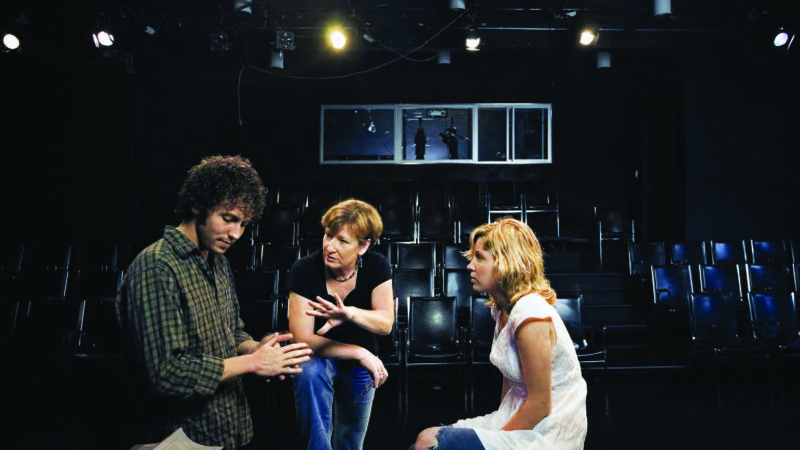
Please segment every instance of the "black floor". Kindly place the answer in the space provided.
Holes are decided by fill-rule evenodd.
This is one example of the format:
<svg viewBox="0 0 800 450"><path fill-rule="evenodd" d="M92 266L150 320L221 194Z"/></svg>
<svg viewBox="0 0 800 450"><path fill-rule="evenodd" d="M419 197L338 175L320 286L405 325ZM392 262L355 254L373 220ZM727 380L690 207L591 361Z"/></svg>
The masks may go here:
<svg viewBox="0 0 800 450"><path fill-rule="evenodd" d="M609 370L605 382L596 374L588 374L589 392L587 401L589 428L585 449L743 449L760 448L779 449L800 448L800 363L790 360L783 369L770 372L763 362L741 365L723 364L720 376L721 405L717 405L712 373L708 361L701 359L688 374L680 366L668 367L653 365L652 369ZM29 355L25 357L11 357L4 363L6 426L3 448L26 449L118 449L124 428L125 400L119 395L122 387L118 368L111 363L85 363L69 374L47 359ZM423 428L452 422L467 415L463 410L463 390L456 373L438 369L426 369L415 372L410 384L409 413L400 415L397 410L397 373L392 373L389 383L378 389L365 449L406 449ZM295 449L294 421L289 382L266 383L248 380L256 433L252 449ZM498 404L500 380L493 368L486 366L477 371L477 387L474 415L489 412ZM639 350L645 359L655 353L650 350ZM605 411L604 392L608 393L609 411Z"/></svg>

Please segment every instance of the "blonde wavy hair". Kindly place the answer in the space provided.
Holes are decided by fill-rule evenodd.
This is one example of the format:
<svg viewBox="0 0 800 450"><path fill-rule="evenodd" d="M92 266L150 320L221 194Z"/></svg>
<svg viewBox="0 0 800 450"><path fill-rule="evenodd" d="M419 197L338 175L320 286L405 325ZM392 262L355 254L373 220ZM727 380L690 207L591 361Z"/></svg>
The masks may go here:
<svg viewBox="0 0 800 450"><path fill-rule="evenodd" d="M531 228L521 221L509 217L505 217L494 222L482 225L474 229L470 236L470 249L464 252L464 256L470 260L474 257L475 245L479 238L484 238L485 249L494 257L494 268L497 282L503 291L508 295L510 303L509 310L523 296L534 293L541 295L551 305L556 304L556 294L545 275L544 268L544 254L540 244ZM495 306L496 300L490 296L487 306Z"/></svg>

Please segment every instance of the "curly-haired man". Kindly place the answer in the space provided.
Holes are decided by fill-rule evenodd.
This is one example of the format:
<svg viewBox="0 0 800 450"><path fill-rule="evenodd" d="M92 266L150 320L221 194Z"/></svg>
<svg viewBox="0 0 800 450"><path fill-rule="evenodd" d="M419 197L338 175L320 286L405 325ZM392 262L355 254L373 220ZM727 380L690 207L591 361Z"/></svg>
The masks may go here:
<svg viewBox="0 0 800 450"><path fill-rule="evenodd" d="M233 449L246 445L254 434L241 376L249 372L264 377L291 375L301 371L299 364L308 360L311 351L306 344L292 344L281 347L281 343L292 338L290 334L268 335L259 343L244 331L235 291L231 267L224 254L240 237L249 222L258 218L264 209L265 189L258 174L247 159L236 156L213 156L191 168L178 195L178 211L183 217L178 227L166 226L162 238L142 251L130 265L118 294L119 316L126 344L126 365L131 382L132 438L137 443L161 441L180 427L194 442Z"/></svg>

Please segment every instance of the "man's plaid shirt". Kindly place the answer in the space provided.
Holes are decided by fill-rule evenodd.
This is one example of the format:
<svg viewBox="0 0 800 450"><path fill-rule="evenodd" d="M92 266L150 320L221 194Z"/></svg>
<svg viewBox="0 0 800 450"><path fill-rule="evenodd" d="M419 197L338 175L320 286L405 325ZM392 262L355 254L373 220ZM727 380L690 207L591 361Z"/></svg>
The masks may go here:
<svg viewBox="0 0 800 450"><path fill-rule="evenodd" d="M175 228L167 226L163 238L142 251L130 265L118 294L120 318L128 347L127 359L129 376L133 378L135 411L140 416L135 423L141 439L151 442L160 441L180 426L193 441L208 445L221 445L230 448L242 446L253 437L252 424L241 379L220 383L223 371L223 359L237 356L237 346L250 337L243 329L230 266L225 256L210 254L206 263L195 244Z"/></svg>

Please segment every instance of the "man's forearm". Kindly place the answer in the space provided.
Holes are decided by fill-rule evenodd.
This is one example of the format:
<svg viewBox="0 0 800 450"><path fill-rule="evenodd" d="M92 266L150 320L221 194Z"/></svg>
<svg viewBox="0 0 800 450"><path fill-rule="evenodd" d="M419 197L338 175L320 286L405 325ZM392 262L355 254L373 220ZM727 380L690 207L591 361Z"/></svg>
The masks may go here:
<svg viewBox="0 0 800 450"><path fill-rule="evenodd" d="M247 353L239 356L228 358L223 361L224 367L221 382L224 382L238 377L254 370L254 363L252 355L248 352ZM251 341L256 345L255 341Z"/></svg>

